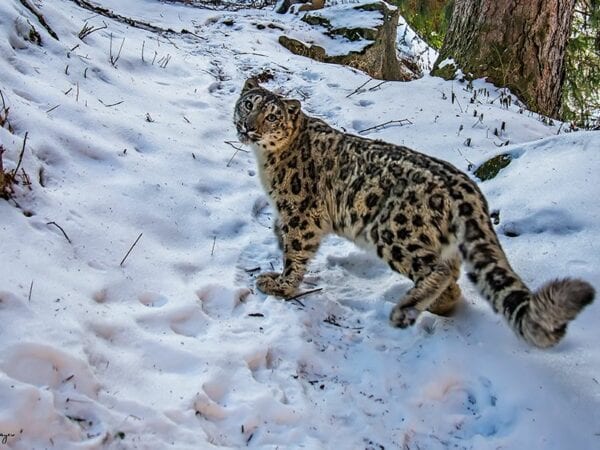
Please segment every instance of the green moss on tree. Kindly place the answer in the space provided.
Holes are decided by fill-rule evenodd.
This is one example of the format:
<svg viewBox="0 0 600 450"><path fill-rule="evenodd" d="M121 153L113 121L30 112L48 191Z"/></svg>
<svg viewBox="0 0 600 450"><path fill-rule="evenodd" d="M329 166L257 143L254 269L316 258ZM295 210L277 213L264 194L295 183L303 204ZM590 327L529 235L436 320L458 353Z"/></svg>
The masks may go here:
<svg viewBox="0 0 600 450"><path fill-rule="evenodd" d="M415 32L431 46L436 49L440 49L452 14L454 0L395 0L391 2L399 7L400 13Z"/></svg>
<svg viewBox="0 0 600 450"><path fill-rule="evenodd" d="M437 67L430 73L434 76L438 76L446 80L451 80L455 79L457 73L457 69L455 65L450 63L441 67Z"/></svg>
<svg viewBox="0 0 600 450"><path fill-rule="evenodd" d="M600 126L600 0L577 0L575 14L573 19L572 32L567 48L566 57L566 75L563 91L561 113L563 119L573 122L580 127L591 128Z"/></svg>

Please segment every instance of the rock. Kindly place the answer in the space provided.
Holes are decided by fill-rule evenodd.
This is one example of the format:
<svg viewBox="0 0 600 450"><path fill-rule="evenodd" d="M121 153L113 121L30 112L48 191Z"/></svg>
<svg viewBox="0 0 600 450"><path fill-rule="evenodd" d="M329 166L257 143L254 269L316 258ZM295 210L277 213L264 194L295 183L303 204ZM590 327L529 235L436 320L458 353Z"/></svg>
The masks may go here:
<svg viewBox="0 0 600 450"><path fill-rule="evenodd" d="M396 49L396 36L399 13L398 9L382 1L377 1L356 5L338 5L316 11L307 12L302 18L303 21L321 30L315 30L314 39L307 43L293 37L281 36L278 42L293 53L322 62L346 65L362 70L375 79L408 81L421 76L421 71L414 61L398 59Z"/></svg>
<svg viewBox="0 0 600 450"><path fill-rule="evenodd" d="M295 54L308 57L318 61L325 62L327 56L324 49L316 45L309 46L295 39L289 38L285 36L280 36L279 43Z"/></svg>
<svg viewBox="0 0 600 450"><path fill-rule="evenodd" d="M325 4L325 0L284 0L276 6L276 12L280 14L285 14L291 9L294 4L302 4L297 10L298 12L305 11L315 10L323 8Z"/></svg>

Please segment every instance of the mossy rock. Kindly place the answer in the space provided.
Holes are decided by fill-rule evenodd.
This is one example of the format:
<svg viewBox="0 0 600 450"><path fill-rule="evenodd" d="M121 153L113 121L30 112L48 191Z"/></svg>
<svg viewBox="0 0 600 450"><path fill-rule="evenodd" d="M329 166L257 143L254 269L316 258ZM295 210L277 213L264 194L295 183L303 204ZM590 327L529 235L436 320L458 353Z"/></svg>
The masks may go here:
<svg viewBox="0 0 600 450"><path fill-rule="evenodd" d="M484 181L492 179L504 168L508 166L512 160L512 156L507 153L503 154L500 154L483 163L476 169L474 173L480 180Z"/></svg>
<svg viewBox="0 0 600 450"><path fill-rule="evenodd" d="M350 41L357 41L362 39L374 41L376 40L378 32L376 29L368 28L339 28L332 30L327 34L331 36L341 36L346 38Z"/></svg>
<svg viewBox="0 0 600 450"><path fill-rule="evenodd" d="M311 25L316 26L322 26L330 30L332 26L330 21L326 18L316 14L312 14L308 13L301 18L301 20Z"/></svg>
<svg viewBox="0 0 600 450"><path fill-rule="evenodd" d="M331 24L330 20L318 14L318 12L309 12L304 15L301 20L313 26L321 26L328 30L325 34L331 37L341 36L346 38L350 41L357 41L362 39L375 41L377 39L378 31L377 29L365 27L346 27L336 28Z"/></svg>
<svg viewBox="0 0 600 450"><path fill-rule="evenodd" d="M342 37L350 41L368 40L360 50L351 50L345 54L328 55L326 49L317 45L313 45L285 36L279 37L279 43L293 53L323 62L346 65L365 72L375 79L402 81L412 80L422 75L419 68L414 62L403 59L399 60L396 50L396 41L399 12L397 8L390 7L384 2L380 1L357 6L353 8L358 15L363 11L376 11L381 13L381 24L373 27L334 27L335 23L317 12L307 12L301 20L309 24L326 28L322 33L329 37Z"/></svg>
<svg viewBox="0 0 600 450"><path fill-rule="evenodd" d="M449 63L441 67L437 66L433 68L430 75L440 77L446 80L454 80L457 74L458 70L455 64Z"/></svg>
<svg viewBox="0 0 600 450"><path fill-rule="evenodd" d="M321 62L326 62L327 57L326 52L322 47L315 45L308 46L302 42L295 39L289 38L286 36L280 36L278 40L280 44L286 48L293 53L302 56L308 57Z"/></svg>
<svg viewBox="0 0 600 450"><path fill-rule="evenodd" d="M369 11L378 11L384 14L388 11L388 8L384 6L382 2L373 2L375 3L370 3L356 6L354 9L358 10Z"/></svg>

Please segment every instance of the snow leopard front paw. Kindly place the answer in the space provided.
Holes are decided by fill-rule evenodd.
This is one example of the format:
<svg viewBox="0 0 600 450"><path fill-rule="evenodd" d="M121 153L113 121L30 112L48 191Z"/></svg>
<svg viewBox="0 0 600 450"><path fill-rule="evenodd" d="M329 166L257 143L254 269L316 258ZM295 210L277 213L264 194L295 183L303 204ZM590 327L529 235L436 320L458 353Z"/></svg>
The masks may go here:
<svg viewBox="0 0 600 450"><path fill-rule="evenodd" d="M414 324L417 318L420 313L420 311L415 308L410 306L406 307L402 307L401 305L395 305L391 312L390 317L390 321L393 326L400 328L406 328Z"/></svg>
<svg viewBox="0 0 600 450"><path fill-rule="evenodd" d="M256 287L262 292L266 294L287 298L292 296L296 292L296 287L292 285L283 278L281 274L274 272L267 272L259 275L256 281Z"/></svg>

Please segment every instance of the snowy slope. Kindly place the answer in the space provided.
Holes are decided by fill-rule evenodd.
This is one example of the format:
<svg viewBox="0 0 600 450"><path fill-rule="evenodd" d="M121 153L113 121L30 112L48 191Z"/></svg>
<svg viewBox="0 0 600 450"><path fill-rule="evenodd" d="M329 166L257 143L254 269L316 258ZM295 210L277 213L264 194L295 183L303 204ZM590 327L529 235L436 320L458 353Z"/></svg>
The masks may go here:
<svg viewBox="0 0 600 450"><path fill-rule="evenodd" d="M533 288L554 276L581 275L600 289L599 133L559 134L560 124L549 126L514 104L501 108L495 87L477 80L475 104L464 84L428 77L409 83L371 83L354 93L369 77L351 69L318 63L290 54L276 42L280 33L303 28L297 16L281 16L269 11L216 12L147 0L95 0L121 14L175 30L184 28L196 34L160 36L90 13L68 0L36 2L61 41L52 39L18 0L0 2L0 86L15 134L0 128L5 170L15 167L27 131L23 167L31 179L32 187L18 186L15 199L0 205L0 449L188 448L425 449L597 448L600 437L600 332L594 320L600 313L596 302L571 325L565 341L551 351L538 351L519 341L465 279L460 279L466 303L451 320L425 314L411 330L389 328L386 317L394 303L411 284L351 244L331 237L319 253L302 288L323 290L289 303L253 291L253 276L281 263L252 155L225 143L237 139L230 118L244 78L270 70L276 77L266 86L302 100L304 110L354 134L390 120L408 119L410 123L365 132L369 136L403 144L449 161L464 170L502 151L517 158L494 179L480 184L501 220L497 230L514 267ZM24 40L28 19L41 34L42 48ZM80 40L77 36L85 23L104 28ZM123 264L119 265L140 233L141 237Z"/></svg>

